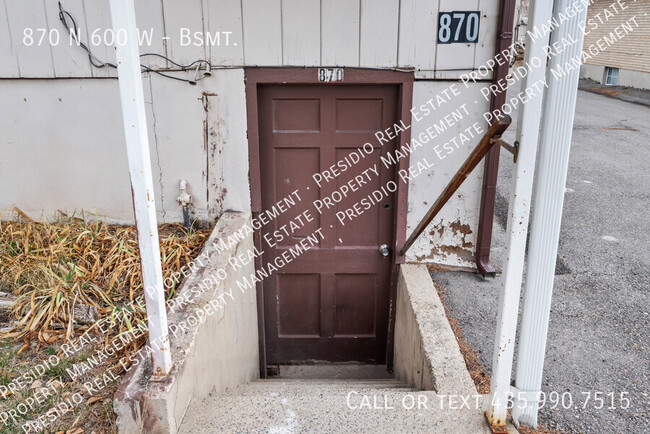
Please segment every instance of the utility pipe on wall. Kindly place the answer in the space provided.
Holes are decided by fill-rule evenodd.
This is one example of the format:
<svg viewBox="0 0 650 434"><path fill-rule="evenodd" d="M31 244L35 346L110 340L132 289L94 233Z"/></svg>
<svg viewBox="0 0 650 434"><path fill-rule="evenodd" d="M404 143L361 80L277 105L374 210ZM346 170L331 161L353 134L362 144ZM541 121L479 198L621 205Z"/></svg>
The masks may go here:
<svg viewBox="0 0 650 434"><path fill-rule="evenodd" d="M111 15L116 41L115 45L119 87L135 216L137 229L149 335L149 344L152 350L153 378L159 379L170 372L171 361L158 235L154 194L140 63L134 4L133 0L110 0Z"/></svg>
<svg viewBox="0 0 650 434"><path fill-rule="evenodd" d="M529 88L536 90L526 103L521 105L517 128L519 149L512 192L509 198L509 205L507 229L508 242L503 274L503 289L500 295L491 384L491 400L487 415L490 426L505 426L514 352L515 340L529 216L539 128L542 108L545 73L546 53L545 48L548 43L548 34L533 40L528 33L526 43L525 64L531 65L527 75L522 83L522 90ZM542 24L546 24L552 15L552 2L544 0L532 0L529 7L532 28L542 29Z"/></svg>
<svg viewBox="0 0 650 434"><path fill-rule="evenodd" d="M477 269L482 276L492 278L496 276L496 271L490 262L490 255L494 214L500 150L500 146L494 146L485 158L482 187L479 220L476 245L476 263ZM500 4L495 56L500 55L512 44L512 27L516 0L501 0ZM503 62L496 65L493 74L493 84L498 84L504 80L509 71L509 64ZM491 112L502 107L506 100L506 90L499 89L491 98L489 108Z"/></svg>
<svg viewBox="0 0 650 434"><path fill-rule="evenodd" d="M570 148L580 68L574 65L580 64L584 37L583 30L587 14L587 7L582 4L582 10L577 10L573 16L564 14L570 18L552 31L551 44L557 42L560 47L563 41L576 41L549 59L547 79L548 85L544 107L537 170L537 177L534 193L534 208L528 257L526 285L523 306L515 385L515 404L512 410L513 419L516 425L522 424L536 428L539 396L541 385L557 253ZM576 0L555 0L555 14L569 10ZM567 73L552 77L551 70L559 72L560 68Z"/></svg>
<svg viewBox="0 0 650 434"><path fill-rule="evenodd" d="M187 189L188 183L184 178L179 181L179 186L180 194L177 198L177 201L182 208L184 224L185 227L189 229L190 225L189 207L191 204L193 199L191 195L187 193Z"/></svg>

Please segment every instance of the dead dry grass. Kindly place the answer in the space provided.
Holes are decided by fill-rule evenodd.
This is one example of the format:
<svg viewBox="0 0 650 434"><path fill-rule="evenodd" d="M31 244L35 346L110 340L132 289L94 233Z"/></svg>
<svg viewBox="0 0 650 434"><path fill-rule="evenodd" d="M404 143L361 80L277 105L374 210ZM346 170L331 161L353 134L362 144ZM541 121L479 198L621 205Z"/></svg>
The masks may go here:
<svg viewBox="0 0 650 434"><path fill-rule="evenodd" d="M471 377L474 382L479 394L490 394L490 378L487 374L486 370L479 358L479 354L463 337L463 332L457 320L454 318L450 308L445 300L446 294L445 289L434 281L434 286L443 305L450 325L453 331Z"/></svg>
<svg viewBox="0 0 650 434"><path fill-rule="evenodd" d="M0 336L6 338L38 337L40 341L48 343L63 339L70 340L80 329L74 326L72 313L76 304L96 306L100 317L113 315L125 319L116 324L115 332L119 333L132 328L134 323L145 321L144 309L129 306L143 293L136 231L134 227L106 225L100 221L89 222L76 218L68 218L55 223L37 222L0 222L0 290L20 296L13 308L14 317L20 321L10 332ZM208 230L185 229L181 224L164 224L159 227L161 259L164 279L168 278L198 255L209 234ZM178 282L166 288L166 298L172 298ZM132 309L129 315L123 315L123 309Z"/></svg>
<svg viewBox="0 0 650 434"><path fill-rule="evenodd" d="M113 338L146 323L145 311L135 301L143 296L136 229L129 226L110 226L99 221L91 222L61 214L52 222L14 221L0 223L0 291L18 295L11 312L13 322L0 333L0 385L6 385L53 353L61 357L61 363L44 374L35 384L45 386L57 381L61 390L44 404L25 416L24 421L44 413L67 395L82 391L82 382L102 375L109 368L115 375L124 375L124 369L116 360L140 349L147 336L142 336L101 365L86 373L83 379L71 379L64 369L84 360L104 347ZM160 247L164 278L169 278L199 254L209 234L209 230L186 229L181 224L164 224L159 227ZM86 397L84 404L58 421L52 432L114 432L114 414L112 410L112 396L120 381L115 381L99 394ZM108 319L110 330L106 335L98 335L93 326L80 326L73 321L74 307L80 304L96 306L100 318ZM60 349L62 343L76 340L84 334L93 338L93 342L72 357L64 357ZM18 394L0 398L0 412L14 407L36 392L30 386ZM0 432L21 432L18 424L0 426ZM166 287L166 299L173 297L180 281Z"/></svg>

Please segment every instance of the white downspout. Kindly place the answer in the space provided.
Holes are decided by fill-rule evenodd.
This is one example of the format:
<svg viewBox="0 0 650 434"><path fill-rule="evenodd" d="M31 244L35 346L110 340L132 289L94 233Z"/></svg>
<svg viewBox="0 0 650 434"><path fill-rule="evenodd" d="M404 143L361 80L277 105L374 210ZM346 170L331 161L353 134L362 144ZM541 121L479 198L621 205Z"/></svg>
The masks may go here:
<svg viewBox="0 0 650 434"><path fill-rule="evenodd" d="M515 385L515 404L511 412L516 426L520 424L537 428L538 398L541 385L553 285L571 140L584 35L583 30L587 14L587 7L583 3L580 10L552 32L551 43L558 42L561 47L564 41L576 41L551 58L548 65L548 88L544 107L537 170L537 179L534 191L534 213L532 221L525 292L524 296ZM570 9L576 0L555 0L555 14ZM551 70L558 71L558 65L564 70L572 68L569 72L556 78L551 76Z"/></svg>
<svg viewBox="0 0 650 434"><path fill-rule="evenodd" d="M134 4L133 0L110 0L110 8L116 43L115 47L120 95L135 216L137 228L149 335L149 344L152 350L153 378L158 379L169 373L171 366L169 339L157 226L153 184L140 63Z"/></svg>
<svg viewBox="0 0 650 434"><path fill-rule="evenodd" d="M522 90L528 88L535 89L535 93L519 110L517 133L519 148L512 191L509 198L509 205L507 229L508 241L503 273L503 289L500 295L491 382L491 398L487 416L491 426L505 426L513 360L525 251L539 129L542 108L546 58L545 47L548 43L548 33L537 39L532 39L529 32L526 37L525 65L530 65L530 69L522 84ZM533 32L537 28L542 32L542 24L547 25L552 15L552 2L545 0L533 0L530 4L530 28Z"/></svg>

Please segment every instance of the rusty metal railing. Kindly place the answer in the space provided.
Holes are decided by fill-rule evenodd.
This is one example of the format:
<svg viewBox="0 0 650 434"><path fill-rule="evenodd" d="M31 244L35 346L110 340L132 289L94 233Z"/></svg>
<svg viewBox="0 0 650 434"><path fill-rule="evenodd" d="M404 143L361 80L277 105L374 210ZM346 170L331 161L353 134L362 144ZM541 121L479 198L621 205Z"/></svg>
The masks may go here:
<svg viewBox="0 0 650 434"><path fill-rule="evenodd" d="M478 164L495 144L499 144L516 156L517 147L509 144L501 140L501 136L510 125L511 121L511 117L506 115L501 117L493 123L478 144L459 169L440 195L408 238L398 254L402 257L421 234L471 173Z"/></svg>

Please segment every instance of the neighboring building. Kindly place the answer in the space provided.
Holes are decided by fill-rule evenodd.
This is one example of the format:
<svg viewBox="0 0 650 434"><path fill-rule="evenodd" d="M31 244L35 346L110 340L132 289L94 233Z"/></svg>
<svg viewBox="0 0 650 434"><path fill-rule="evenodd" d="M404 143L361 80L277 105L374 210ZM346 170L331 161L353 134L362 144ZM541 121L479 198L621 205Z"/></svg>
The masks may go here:
<svg viewBox="0 0 650 434"><path fill-rule="evenodd" d="M581 69L581 77L590 79L603 84L627 86L637 88L650 89L650 0L622 1L612 4L611 0L595 0L589 7L587 24L585 34L584 51L589 54L589 47L598 54L591 56L585 56L583 65Z"/></svg>

